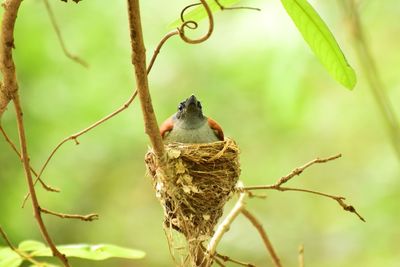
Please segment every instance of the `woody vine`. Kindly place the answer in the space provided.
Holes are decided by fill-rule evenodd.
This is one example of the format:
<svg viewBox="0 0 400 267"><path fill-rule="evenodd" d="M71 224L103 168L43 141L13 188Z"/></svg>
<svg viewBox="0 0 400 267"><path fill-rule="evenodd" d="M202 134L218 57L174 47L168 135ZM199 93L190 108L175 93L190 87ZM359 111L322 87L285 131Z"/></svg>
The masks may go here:
<svg viewBox="0 0 400 267"><path fill-rule="evenodd" d="M84 129L63 139L50 153L40 170L36 171L30 164L30 156L27 141L23 113L23 106L21 105L16 67L13 59L14 37L14 27L22 0L7 0L3 3L4 13L1 27L0 60L0 69L3 76L0 93L0 117L12 104L17 120L19 144L16 146L0 123L0 130L5 140L15 152L22 162L29 191L26 199L30 199L38 227L53 256L57 257L63 266L70 266L68 259L69 255L57 247L43 220L43 214L51 215L69 219L76 219L87 221L98 219L98 214L79 215L75 214L66 214L48 210L41 205L35 190L35 185L39 182L45 190L57 192L58 190L46 184L43 178L44 171L58 150L68 141L74 141L79 145L78 138L94 128L112 118L128 108L138 96L145 126L145 131L149 138L153 151L159 162L162 169L168 177L168 171L164 144L160 135L158 125L152 104L148 81L148 76L162 47L170 38L177 36L183 41L189 44L196 44L204 42L212 35L214 27L213 10L210 5L217 5L221 10L238 9L255 9L247 7L232 7L224 6L223 1L210 1L202 0L198 3L184 8L181 14L181 23L179 27L162 37L147 65L146 60L146 52L143 37L139 5L139 0L127 0L127 6L129 22L132 57L136 87L129 99L119 108L107 116ZM258 219L246 208L245 201L246 197L255 197L255 191L264 190L293 191L314 194L334 200L345 210L355 214L360 219L365 221L352 205L347 204L344 197L311 190L284 186L292 179L313 165L334 160L342 156L339 154L331 157L315 159L292 171L287 175L280 178L275 184L248 186L239 183L234 192L238 197L237 203L221 222L215 230L215 234L204 244L203 251L205 257L199 266L209 266L214 263L224 266L224 262L232 262L245 266L252 266L251 263L242 262L229 256L220 255L217 251L218 245L231 224L239 214L243 214L252 224L259 233L271 258L272 263L276 266L282 266L277 253ZM202 9L207 19L208 27L206 32L199 38L188 37L187 31L196 29L198 24L196 20L185 19L185 13L192 8ZM1 235L11 250L18 254L21 258L28 261L37 266L45 265L27 252L16 247L9 241L4 229L0 228ZM343 65L344 81L339 77L333 77L348 88L355 85L355 77L351 68L340 54L338 62ZM308 8L313 8L305 1L282 1L287 8L289 15L293 15L292 5L304 5ZM53 18L52 20L64 51L70 58L82 64L80 59L70 54L66 49L60 33ZM44 1L50 15L51 13L48 2ZM396 136L395 129L391 135Z"/></svg>

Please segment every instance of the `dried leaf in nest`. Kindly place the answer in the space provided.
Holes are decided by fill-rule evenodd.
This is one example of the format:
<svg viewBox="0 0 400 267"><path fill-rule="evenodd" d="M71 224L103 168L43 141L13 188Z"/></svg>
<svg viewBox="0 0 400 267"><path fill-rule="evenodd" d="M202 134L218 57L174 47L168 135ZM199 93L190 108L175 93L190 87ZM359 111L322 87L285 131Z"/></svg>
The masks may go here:
<svg viewBox="0 0 400 267"><path fill-rule="evenodd" d="M231 138L224 141L202 144L192 144L172 143L165 146L167 158L166 160L167 166L161 169L158 161L152 150L147 153L145 159L148 170L153 179L153 183L156 194L164 208L165 216L165 223L167 227L171 227L181 232L185 235L187 240L209 237L213 234L213 230L222 214L224 205L229 199L233 193L240 174L239 157L239 150L235 142Z"/></svg>

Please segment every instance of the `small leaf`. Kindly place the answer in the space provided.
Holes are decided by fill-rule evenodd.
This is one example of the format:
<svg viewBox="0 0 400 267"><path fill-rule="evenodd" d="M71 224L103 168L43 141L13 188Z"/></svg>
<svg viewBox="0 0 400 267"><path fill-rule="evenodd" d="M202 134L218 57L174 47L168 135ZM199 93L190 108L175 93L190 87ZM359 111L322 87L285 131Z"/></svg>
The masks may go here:
<svg viewBox="0 0 400 267"><path fill-rule="evenodd" d="M74 244L72 245L65 245L57 246L60 252L64 254L68 257L75 257L87 259L92 260L103 260L115 257L119 258L136 259L141 259L146 255L143 251L125 248L119 246L108 244L91 245L85 244ZM31 255L36 257L45 256L47 257L52 255L50 248L44 248L32 252Z"/></svg>
<svg viewBox="0 0 400 267"><path fill-rule="evenodd" d="M38 241L32 240L25 240L19 244L18 248L23 251L33 251L42 249L46 248L46 245L43 243Z"/></svg>
<svg viewBox="0 0 400 267"><path fill-rule="evenodd" d="M201 5L197 5L199 6L194 7L186 13L185 12L184 19L187 21L191 20L194 21L198 22L205 18L207 18L207 14L203 6ZM213 13L215 13L221 10L217 3L213 0L206 0L206 1L212 12ZM220 4L225 7L229 7L241 1L242 0L219 0ZM168 28L170 29L178 27L182 24L182 23L180 18L169 24Z"/></svg>
<svg viewBox="0 0 400 267"><path fill-rule="evenodd" d="M21 265L23 261L19 255L8 247L4 248L0 248L0 267L17 267Z"/></svg>
<svg viewBox="0 0 400 267"><path fill-rule="evenodd" d="M347 61L337 42L325 23L311 5L305 0L281 0L282 4L300 32L314 53L324 66L332 77L340 83L349 89L353 89L356 83L356 75L354 71Z"/></svg>

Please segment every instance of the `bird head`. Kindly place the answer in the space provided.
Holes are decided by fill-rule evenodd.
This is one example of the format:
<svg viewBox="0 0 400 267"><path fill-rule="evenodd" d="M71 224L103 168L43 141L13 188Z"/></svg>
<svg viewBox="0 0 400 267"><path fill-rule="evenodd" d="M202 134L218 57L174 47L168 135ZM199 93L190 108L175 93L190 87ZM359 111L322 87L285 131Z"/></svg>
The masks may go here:
<svg viewBox="0 0 400 267"><path fill-rule="evenodd" d="M202 111L202 107L201 104L194 95L191 95L190 97L183 101L178 105L178 110L176 114L176 118L179 121L185 122L185 124L193 124L193 126L203 121L205 118Z"/></svg>
<svg viewBox="0 0 400 267"><path fill-rule="evenodd" d="M198 118L202 119L204 117L203 115L201 103L197 99L194 95L191 95L190 97L183 101L178 105L178 110L176 114L177 119L193 119Z"/></svg>

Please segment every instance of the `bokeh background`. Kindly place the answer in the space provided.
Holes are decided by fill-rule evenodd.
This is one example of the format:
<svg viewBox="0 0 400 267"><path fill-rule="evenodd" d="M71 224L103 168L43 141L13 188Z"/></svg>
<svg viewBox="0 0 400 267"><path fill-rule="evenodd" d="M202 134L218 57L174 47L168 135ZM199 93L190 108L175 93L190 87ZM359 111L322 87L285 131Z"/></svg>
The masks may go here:
<svg viewBox="0 0 400 267"><path fill-rule="evenodd" d="M149 77L151 91L158 120L162 121L174 112L179 102L194 92L202 102L206 113L222 124L227 135L234 138L241 147L242 180L246 185L269 184L296 167L318 156L324 157L342 152L343 158L327 164L315 166L292 181L290 185L345 196L368 221L364 224L355 215L344 212L334 201L296 192L266 192L269 198L248 200L249 209L261 220L285 266L296 266L298 246L304 243L306 266L348 266L400 266L400 187L399 160L392 146L382 117L358 63L342 8L338 1L310 1L328 24L358 75L358 83L354 91L349 91L331 79L305 43L278 1L244 1L244 3L262 8L261 12L244 10L219 12L216 16L215 32L209 41L199 45L187 45L178 38L171 39L163 49ZM130 48L125 1L83 1L78 4L50 1L70 52L80 55L91 65L86 69L66 58L61 49L42 1L23 1L16 25L15 55L32 165L39 169L55 145L65 137L87 126L120 106L130 95L134 87L133 69L130 62ZM42 206L52 210L71 213L99 213L100 220L88 223L43 216L56 243L110 243L144 250L148 256L140 261L112 260L97 262L72 260L73 266L172 266L172 262L162 227L162 210L155 197L149 178L145 176L144 155L150 143L144 133L141 111L136 100L128 110L82 137L78 147L72 141L62 147L45 172L44 179L50 184L63 190L58 194L45 192L38 186L38 192ZM400 115L399 43L400 29L398 23L400 4L398 0L374 1L361 1L360 12L370 46L396 112ZM27 189L21 164L6 142L0 137L0 223L15 244L26 239L41 239L29 205L24 209L19 208ZM239 217L223 240L219 252L261 266L272 266L261 240L249 222ZM147 0L141 2L145 40L149 58L159 40L168 30L167 25L178 17L180 10L190 1L163 1ZM2 119L2 124L14 141L18 141L14 111L11 106Z"/></svg>

